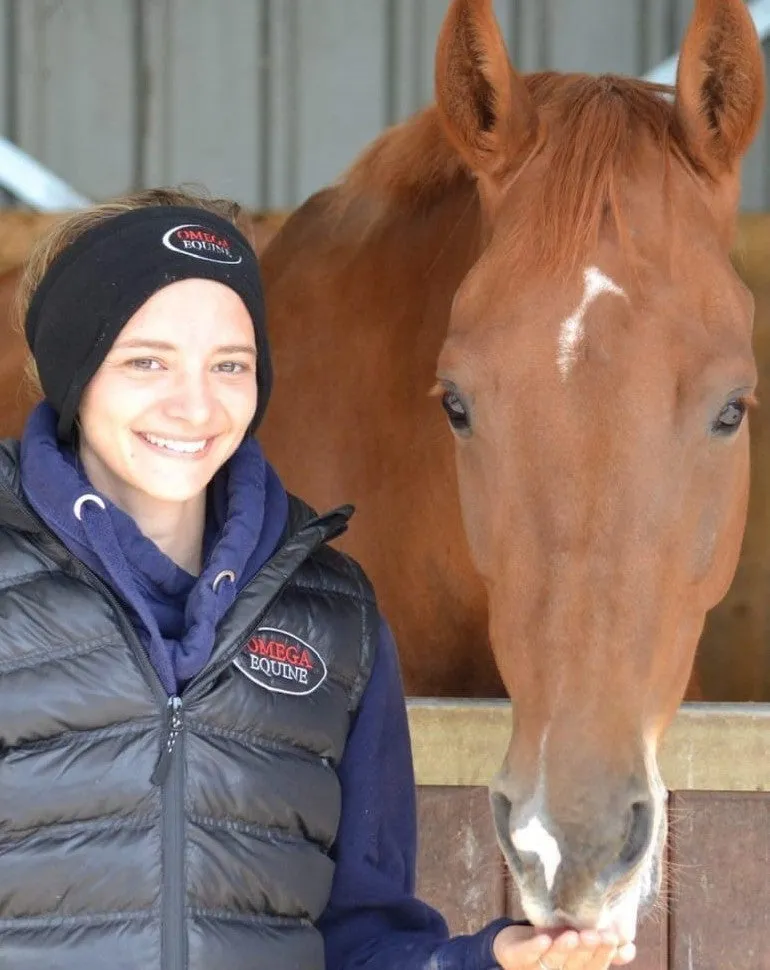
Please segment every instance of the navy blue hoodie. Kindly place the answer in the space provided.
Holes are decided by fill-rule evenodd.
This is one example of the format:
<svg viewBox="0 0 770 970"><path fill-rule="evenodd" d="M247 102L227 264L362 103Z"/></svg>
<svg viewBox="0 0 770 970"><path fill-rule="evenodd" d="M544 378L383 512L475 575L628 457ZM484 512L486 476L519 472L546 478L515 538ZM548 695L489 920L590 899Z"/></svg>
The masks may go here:
<svg viewBox="0 0 770 970"><path fill-rule="evenodd" d="M133 520L92 488L75 454L56 440L56 414L44 403L30 417L22 439L21 460L22 486L30 504L73 554L109 584L123 602L169 696L204 667L213 648L215 627L240 589L247 585L272 553L286 526L287 495L256 441L248 437L215 478L209 490L201 576L187 574L141 533ZM383 620L375 663L339 768L342 797L341 823L332 854L337 866L328 907L320 920L329 970L490 970L498 966L491 955L493 938L510 920L497 920L476 935L449 939L445 922L437 912L414 897L416 849L416 809L411 747L397 655L391 633ZM78 499L87 495L103 504L103 515L78 517L73 513ZM223 569L233 569L237 581L220 583L213 594L211 579Z"/></svg>

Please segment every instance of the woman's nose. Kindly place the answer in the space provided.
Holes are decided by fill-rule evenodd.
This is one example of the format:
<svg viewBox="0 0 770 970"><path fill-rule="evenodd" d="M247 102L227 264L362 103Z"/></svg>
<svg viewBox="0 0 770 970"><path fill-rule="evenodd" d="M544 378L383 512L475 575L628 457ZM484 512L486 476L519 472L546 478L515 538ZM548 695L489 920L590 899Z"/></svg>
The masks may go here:
<svg viewBox="0 0 770 970"><path fill-rule="evenodd" d="M191 424L202 425L208 422L214 409L215 399L207 374L187 373L181 375L173 394L167 406L167 410L175 417L182 419Z"/></svg>

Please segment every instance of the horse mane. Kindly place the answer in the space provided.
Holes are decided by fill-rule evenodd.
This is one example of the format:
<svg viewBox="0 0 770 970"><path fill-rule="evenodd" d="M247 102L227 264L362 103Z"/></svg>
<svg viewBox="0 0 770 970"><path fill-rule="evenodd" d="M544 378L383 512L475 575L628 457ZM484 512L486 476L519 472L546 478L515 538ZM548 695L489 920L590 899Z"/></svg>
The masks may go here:
<svg viewBox="0 0 770 970"><path fill-rule="evenodd" d="M446 197L447 193L462 187L473 189L474 179L464 162L447 138L435 106L430 106L407 120L386 130L368 147L342 176L329 200L333 217L338 224L346 223L346 230L357 234L360 240L388 224L397 215L405 213L418 217L426 215Z"/></svg>
<svg viewBox="0 0 770 970"><path fill-rule="evenodd" d="M526 200L521 202L520 232L513 231L509 243L524 259L548 274L567 270L598 241L600 229L611 219L625 247L630 244L622 223L621 186L639 172L640 159L649 158L644 148L656 149L662 160L661 178L668 198L668 177L673 160L699 178L705 173L689 149L671 99L673 88L620 76L565 75L547 71L523 77L545 123L545 137L515 175L519 179L537 157L551 127L560 133L539 176L528 185ZM337 185L331 203L337 220L346 222L346 229L364 236L385 226L399 214L421 218L457 189L474 185L474 176L445 133L435 104L382 134L353 164Z"/></svg>

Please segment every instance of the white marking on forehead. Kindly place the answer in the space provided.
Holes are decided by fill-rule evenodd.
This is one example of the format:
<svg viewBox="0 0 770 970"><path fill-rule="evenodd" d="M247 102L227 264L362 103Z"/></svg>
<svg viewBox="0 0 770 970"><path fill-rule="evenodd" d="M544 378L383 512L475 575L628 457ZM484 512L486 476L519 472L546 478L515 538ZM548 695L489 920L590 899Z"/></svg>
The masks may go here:
<svg viewBox="0 0 770 970"><path fill-rule="evenodd" d="M626 297L625 291L596 267L592 266L584 270L584 288L581 301L574 313L563 322L560 329L557 362L562 378L566 379L577 359L577 350L584 337L584 316L590 305L602 294L609 293L619 296Z"/></svg>
<svg viewBox="0 0 770 970"><path fill-rule="evenodd" d="M549 892L552 890L556 874L562 859L557 841L547 830L538 817L534 815L525 826L514 831L511 836L514 847L520 852L533 853L538 856L543 867L546 885Z"/></svg>

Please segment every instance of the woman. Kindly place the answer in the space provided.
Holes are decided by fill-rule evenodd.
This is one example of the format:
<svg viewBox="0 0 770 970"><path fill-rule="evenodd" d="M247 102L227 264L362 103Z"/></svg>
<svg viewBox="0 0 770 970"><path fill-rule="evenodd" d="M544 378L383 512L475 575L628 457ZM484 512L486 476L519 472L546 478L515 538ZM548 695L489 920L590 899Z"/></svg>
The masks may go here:
<svg viewBox="0 0 770 970"><path fill-rule="evenodd" d="M285 491L252 436L267 408L272 379L258 266L231 205L158 190L76 214L57 228L30 260L21 295L25 332L45 399L30 417L21 442L4 442L0 456L0 968L167 970L415 968L598 970L634 957L611 933L562 933L556 938L501 920L472 937L448 939L442 918L412 895L415 849L414 786L396 651L360 567L326 544L347 527L348 506L319 517Z"/></svg>

